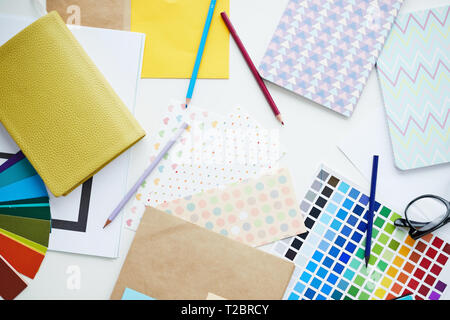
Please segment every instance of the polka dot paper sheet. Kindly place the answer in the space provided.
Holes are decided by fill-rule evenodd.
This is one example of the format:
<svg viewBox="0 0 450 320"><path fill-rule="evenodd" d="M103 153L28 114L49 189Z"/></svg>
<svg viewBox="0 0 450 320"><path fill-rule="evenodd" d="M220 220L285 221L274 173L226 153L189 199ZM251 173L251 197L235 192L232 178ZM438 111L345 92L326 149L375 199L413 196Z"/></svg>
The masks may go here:
<svg viewBox="0 0 450 320"><path fill-rule="evenodd" d="M287 169L282 168L272 174L264 175L258 178L235 183L223 188L212 189L205 192L161 204L158 209L216 232L252 246L258 246L301 233L306 231L299 209L292 183L292 179Z"/></svg>
<svg viewBox="0 0 450 320"><path fill-rule="evenodd" d="M282 154L279 142L278 130L268 131L263 128L238 107L227 115L221 115L190 105L187 110L183 102L172 100L169 105L165 114L160 122L161 126L151 138L152 144L149 159L149 164L185 120L190 126L139 189L131 207L126 213L125 223L127 228L136 230L146 205L155 207L162 203L201 192L224 185L258 176L263 172L272 169L277 163Z"/></svg>

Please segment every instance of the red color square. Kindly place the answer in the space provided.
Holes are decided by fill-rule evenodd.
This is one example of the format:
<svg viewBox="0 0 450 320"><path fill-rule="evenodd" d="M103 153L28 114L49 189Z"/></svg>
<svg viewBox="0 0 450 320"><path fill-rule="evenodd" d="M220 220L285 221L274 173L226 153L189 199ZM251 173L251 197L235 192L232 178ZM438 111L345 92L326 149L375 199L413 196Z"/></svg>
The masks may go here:
<svg viewBox="0 0 450 320"><path fill-rule="evenodd" d="M436 236L432 243L433 246L439 249L442 245L444 242L443 240L437 237Z"/></svg>
<svg viewBox="0 0 450 320"><path fill-rule="evenodd" d="M423 300L425 299L417 295L415 295L414 298L414 300Z"/></svg>
<svg viewBox="0 0 450 320"><path fill-rule="evenodd" d="M445 265L447 263L448 257L447 258L444 254L440 254L438 258L437 257L437 261L443 265Z"/></svg>
<svg viewBox="0 0 450 320"><path fill-rule="evenodd" d="M436 264L435 263L431 269L431 272L437 276L439 275L442 270L442 267L441 267Z"/></svg>
<svg viewBox="0 0 450 320"><path fill-rule="evenodd" d="M422 253L426 248L426 244L423 242L419 241L416 246L415 249Z"/></svg>
<svg viewBox="0 0 450 320"><path fill-rule="evenodd" d="M425 281L425 283L431 286L433 286L434 282L435 282L436 278L431 275L427 275L427 276L424 281Z"/></svg>
<svg viewBox="0 0 450 320"><path fill-rule="evenodd" d="M431 261L429 260L425 257L424 257L420 263L420 264L423 268L428 269L430 266L431 265Z"/></svg>
<svg viewBox="0 0 450 320"><path fill-rule="evenodd" d="M408 287L413 290L415 290L417 287L419 283L419 282L414 279L410 279L409 284L408 282Z"/></svg>
<svg viewBox="0 0 450 320"><path fill-rule="evenodd" d="M436 249L430 247L427 251L426 254L429 258L433 259L436 255L437 254L437 250L434 250Z"/></svg>
<svg viewBox="0 0 450 320"><path fill-rule="evenodd" d="M448 243L446 243L443 249L443 251L449 255L450 255L450 244Z"/></svg>
<svg viewBox="0 0 450 320"><path fill-rule="evenodd" d="M393 295L390 293L389 293L386 298L386 300L391 300L397 298L397 297Z"/></svg>
<svg viewBox="0 0 450 320"><path fill-rule="evenodd" d="M400 294L400 293L403 288L403 286L398 283L395 283L392 288L391 291L396 294Z"/></svg>
<svg viewBox="0 0 450 320"><path fill-rule="evenodd" d="M421 238L421 239L426 242L429 242L433 236L432 234L428 234L424 236Z"/></svg>
<svg viewBox="0 0 450 320"><path fill-rule="evenodd" d="M430 289L430 288L424 285L422 285L419 290L419 293L424 296L426 297Z"/></svg>
<svg viewBox="0 0 450 320"><path fill-rule="evenodd" d="M414 275L417 279L421 280L424 277L425 273L422 269L419 268L418 267L414 273Z"/></svg>
<svg viewBox="0 0 450 320"><path fill-rule="evenodd" d="M412 293L411 291L406 288L405 289L402 294L402 296L409 295L413 294Z"/></svg>

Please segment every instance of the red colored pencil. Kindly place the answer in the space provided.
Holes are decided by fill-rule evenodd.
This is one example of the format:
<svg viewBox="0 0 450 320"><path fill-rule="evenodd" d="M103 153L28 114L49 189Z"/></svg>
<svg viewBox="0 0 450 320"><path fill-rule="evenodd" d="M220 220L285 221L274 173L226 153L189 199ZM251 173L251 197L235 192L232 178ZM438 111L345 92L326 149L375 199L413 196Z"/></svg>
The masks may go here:
<svg viewBox="0 0 450 320"><path fill-rule="evenodd" d="M280 112L277 107L275 103L263 81L259 73L253 63L250 57L232 24L229 18L225 12L221 12L221 16L229 31L235 41L248 65L253 74L254 77L263 93L273 112L279 122L284 125L284 123L282 120Z"/></svg>

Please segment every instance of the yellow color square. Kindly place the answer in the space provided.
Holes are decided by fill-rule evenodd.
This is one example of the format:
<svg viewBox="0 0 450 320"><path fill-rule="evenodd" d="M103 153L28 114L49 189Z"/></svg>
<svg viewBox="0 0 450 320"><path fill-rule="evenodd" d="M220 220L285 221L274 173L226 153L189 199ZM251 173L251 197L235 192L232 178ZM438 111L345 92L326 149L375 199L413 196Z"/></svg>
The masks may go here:
<svg viewBox="0 0 450 320"><path fill-rule="evenodd" d="M375 296L381 299L383 299L386 293L386 290L381 288L377 289L375 292Z"/></svg>
<svg viewBox="0 0 450 320"><path fill-rule="evenodd" d="M399 267L401 267L402 263L403 265L404 259L399 257L400 256L398 256L394 259L393 264Z"/></svg>
<svg viewBox="0 0 450 320"><path fill-rule="evenodd" d="M395 268L391 266L388 270L387 273L387 274L393 278L395 277L398 272L398 269Z"/></svg>
<svg viewBox="0 0 450 320"><path fill-rule="evenodd" d="M381 285L387 288L389 288L392 282L392 280L387 277L384 277L382 281L381 280Z"/></svg>
<svg viewBox="0 0 450 320"><path fill-rule="evenodd" d="M410 250L410 249L405 246L402 246L399 251L399 252L401 255L406 257L409 254Z"/></svg>
<svg viewBox="0 0 450 320"><path fill-rule="evenodd" d="M405 241L406 244L412 247L414 246L415 242L415 240L413 239L408 235Z"/></svg>

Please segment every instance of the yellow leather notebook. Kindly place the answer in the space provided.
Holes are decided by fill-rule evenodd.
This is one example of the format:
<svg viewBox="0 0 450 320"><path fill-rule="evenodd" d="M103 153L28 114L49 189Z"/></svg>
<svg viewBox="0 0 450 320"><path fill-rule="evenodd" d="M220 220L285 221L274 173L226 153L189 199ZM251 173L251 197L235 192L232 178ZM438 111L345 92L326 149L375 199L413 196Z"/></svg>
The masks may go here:
<svg viewBox="0 0 450 320"><path fill-rule="evenodd" d="M38 172L51 192L56 196L65 195L89 178L115 158L145 136L145 132L85 52L57 13L54 11L34 22L0 47L0 121Z"/></svg>

